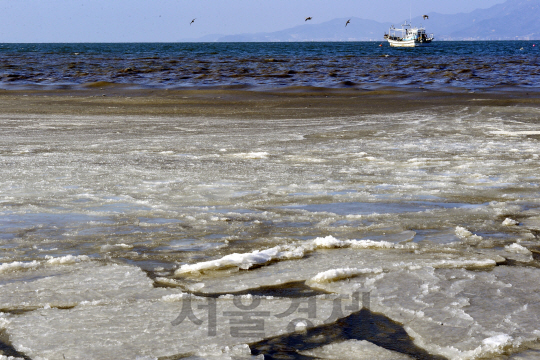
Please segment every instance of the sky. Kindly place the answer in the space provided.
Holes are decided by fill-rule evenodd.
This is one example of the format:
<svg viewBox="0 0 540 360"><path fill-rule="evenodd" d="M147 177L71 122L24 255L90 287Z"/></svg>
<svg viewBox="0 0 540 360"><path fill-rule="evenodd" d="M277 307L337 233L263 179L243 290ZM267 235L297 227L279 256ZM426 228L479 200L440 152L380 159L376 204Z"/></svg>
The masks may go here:
<svg viewBox="0 0 540 360"><path fill-rule="evenodd" d="M194 39L211 34L231 35L236 34L278 31L303 24L305 17L312 16L312 23L319 23L338 18L355 17L383 22L398 22L409 17L409 12L416 16L432 12L451 14L473 11L478 8L487 8L506 0L299 0L131 0L0 0L0 42L173 42L185 39ZM195 22L189 25L195 17Z"/></svg>

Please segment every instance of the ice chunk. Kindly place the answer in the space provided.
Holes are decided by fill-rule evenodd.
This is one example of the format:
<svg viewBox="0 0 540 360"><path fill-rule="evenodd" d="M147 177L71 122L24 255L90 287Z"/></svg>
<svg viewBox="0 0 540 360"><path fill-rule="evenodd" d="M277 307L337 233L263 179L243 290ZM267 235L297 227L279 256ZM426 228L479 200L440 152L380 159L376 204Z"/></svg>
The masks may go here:
<svg viewBox="0 0 540 360"><path fill-rule="evenodd" d="M314 357L318 359L339 360L348 360L352 359L363 360L406 360L413 359L406 355L385 349L367 341L363 340L349 340L343 342L331 344L310 350L301 352L302 355Z"/></svg>
<svg viewBox="0 0 540 360"><path fill-rule="evenodd" d="M255 356L251 355L251 350L248 344L240 344L239 345L231 346L220 347L212 346L203 346L198 350L196 355L183 358L186 360L264 360L264 355L262 354Z"/></svg>
<svg viewBox="0 0 540 360"><path fill-rule="evenodd" d="M476 243L480 242L483 238L480 236L474 234L465 228L460 226L456 226L455 233L457 237L464 241L468 243Z"/></svg>
<svg viewBox="0 0 540 360"><path fill-rule="evenodd" d="M196 274L212 270L219 270L233 267L237 267L241 269L248 269L255 265L259 265L267 263L273 260L302 258L306 251L312 251L317 248L327 248L347 246L347 243L331 237L319 238L315 240L307 246L296 246L292 245L286 246L278 246L264 250L256 250L250 253L242 253L244 254L235 253L227 255L219 259L192 264L183 265L174 272L176 276L188 273L192 273Z"/></svg>
<svg viewBox="0 0 540 360"><path fill-rule="evenodd" d="M300 258L304 256L304 249L301 247L296 247L279 246L261 251L257 250L249 253L240 254L236 253L228 255L216 260L209 261L188 265L183 265L175 271L175 275L178 276L187 273L198 273L210 270L218 270L233 267L237 267L243 269L248 269L255 265L264 264L272 260L279 259L289 259Z"/></svg>
<svg viewBox="0 0 540 360"><path fill-rule="evenodd" d="M478 252L483 254L490 255L494 255L496 254L506 259L522 263L530 263L534 261L532 254L527 248L519 244L515 243L516 244L506 245L503 250L495 249L478 249Z"/></svg>
<svg viewBox="0 0 540 360"><path fill-rule="evenodd" d="M104 265L97 262L69 263L61 267L46 265L34 270L29 270L17 277L6 278L0 284L0 304L2 304L2 310L24 310L40 308L46 306L63 308L75 306L81 303L89 304L94 303L105 304L113 302L128 302L153 296L161 297L165 293L166 289L155 289L151 296L148 291L153 289L153 283L142 270L136 267L126 265L112 264ZM167 294L178 293L182 291L171 289Z"/></svg>
<svg viewBox="0 0 540 360"><path fill-rule="evenodd" d="M241 153L233 154L232 156L241 158L252 159L264 159L268 157L270 155L266 152L251 152L247 153Z"/></svg>
<svg viewBox="0 0 540 360"><path fill-rule="evenodd" d="M370 291L370 307L372 311L381 313L402 324L417 345L432 353L452 359L472 359L484 357L491 357L504 352L517 350L523 343L534 342L540 339L538 324L540 320L540 269L519 267L499 266L488 272L481 272L462 269L437 269L425 267L417 270L406 269L382 273L370 279L360 277L334 282L316 284L319 288L342 294L349 294L359 288Z"/></svg>
<svg viewBox="0 0 540 360"><path fill-rule="evenodd" d="M513 244L505 246L505 250L509 251L510 252L518 253L519 254L532 255L531 251L519 244L515 243L513 243Z"/></svg>
<svg viewBox="0 0 540 360"><path fill-rule="evenodd" d="M68 256L58 257L46 256L47 262L48 264L59 265L72 264L77 263L83 261L89 261L90 259L89 257L85 255L76 256L70 255L66 255Z"/></svg>
<svg viewBox="0 0 540 360"><path fill-rule="evenodd" d="M256 250L250 253L245 253L241 254L237 253L227 255L219 259L192 264L185 264L175 271L175 276L178 277L191 274L198 275L208 271L219 270L236 267L244 270L249 269L255 265L261 265L269 263L276 260L283 260L300 259L304 257L306 253L310 253L318 249L331 249L342 248L365 249L391 249L395 248L410 249L416 248L416 244L397 245L393 243L385 241L359 240L339 240L331 236L321 238L317 238L311 242L299 245L283 245L264 250Z"/></svg>
<svg viewBox="0 0 540 360"><path fill-rule="evenodd" d="M360 240L338 240L332 236L328 236L323 238L318 238L313 241L313 246L315 249L319 249L344 248L348 247L360 249L367 248L378 248L389 249L397 246L393 243L386 241Z"/></svg>
<svg viewBox="0 0 540 360"><path fill-rule="evenodd" d="M319 273L308 281L308 283L319 283L335 281L344 279L356 276L363 274L373 274L383 272L382 268L376 268L372 269L368 268L367 269L349 268L342 268L338 269L334 269Z"/></svg>
<svg viewBox="0 0 540 360"><path fill-rule="evenodd" d="M482 345L487 348L486 349L487 352L494 352L493 350L497 351L504 347L509 345L512 341L512 337L506 334L499 334L482 340Z"/></svg>
<svg viewBox="0 0 540 360"><path fill-rule="evenodd" d="M523 225L528 228L536 231L540 231L540 216L535 216L526 219L522 221Z"/></svg>
<svg viewBox="0 0 540 360"><path fill-rule="evenodd" d="M132 249L133 247L132 245L124 244L125 243L122 243L118 244L109 244L101 246L101 251L105 252L117 250L123 250Z"/></svg>
<svg viewBox="0 0 540 360"><path fill-rule="evenodd" d="M519 222L510 218L506 218L502 223L503 226L514 226L519 224Z"/></svg>
<svg viewBox="0 0 540 360"><path fill-rule="evenodd" d="M246 344L267 338L295 332L298 317L308 317L304 322L309 326L319 326L332 317L335 309L335 297L317 297L316 314L310 316L291 310L292 299L257 297L224 297L213 299L186 295L182 297L182 301L171 301L174 297L166 296L158 300L140 300L127 303L114 303L92 306L79 306L65 310L55 308L41 309L10 317L4 329L15 349L34 359L84 359L134 359L138 357L153 358L165 357L212 356L217 355L219 359L238 356L243 357L248 355ZM344 316L352 312L343 306ZM308 299L299 299L301 304L306 303ZM158 289L147 291L153 294Z"/></svg>
<svg viewBox="0 0 540 360"><path fill-rule="evenodd" d="M513 355L509 357L509 360L536 360L540 359L540 350L538 350L530 349Z"/></svg>
<svg viewBox="0 0 540 360"><path fill-rule="evenodd" d="M26 269L30 269L38 267L41 264L35 260L31 262L17 262L19 261L8 263L2 263L0 266L0 273L15 271Z"/></svg>
<svg viewBox="0 0 540 360"><path fill-rule="evenodd" d="M227 275L221 274L217 276L209 275L203 278L197 277L198 281L205 285L197 291L204 293L227 293L268 286L272 286L291 282L306 281L324 272L344 268L343 264L350 264L359 269L369 269L376 272L381 271L393 271L403 269L418 269L423 267L446 268L460 268L489 269L494 267L497 263L507 261L496 253L482 254L471 251L451 249L443 249L419 251L412 251L405 249L384 249L380 250L369 248L360 249L344 248L320 249L302 258L289 261L273 262L270 266L260 267L247 271L235 272ZM181 274L177 279L187 287L191 286L190 274ZM365 274L369 277L375 274Z"/></svg>
<svg viewBox="0 0 540 360"><path fill-rule="evenodd" d="M174 302L178 301L182 301L186 295L187 294L180 293L176 293L178 294L173 294L165 295L162 297L162 301Z"/></svg>

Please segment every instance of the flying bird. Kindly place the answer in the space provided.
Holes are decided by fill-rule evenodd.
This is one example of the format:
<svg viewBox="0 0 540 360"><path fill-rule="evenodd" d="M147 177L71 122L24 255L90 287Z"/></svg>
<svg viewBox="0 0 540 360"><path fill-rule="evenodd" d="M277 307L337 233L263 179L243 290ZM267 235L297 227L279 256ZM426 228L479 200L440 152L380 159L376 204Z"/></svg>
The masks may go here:
<svg viewBox="0 0 540 360"><path fill-rule="evenodd" d="M312 20L312 17L307 17L306 16L305 21Z"/></svg>
<svg viewBox="0 0 540 360"><path fill-rule="evenodd" d="M425 20L430 18L429 17L428 15L423 15L423 19Z"/></svg>
<svg viewBox="0 0 540 360"><path fill-rule="evenodd" d="M349 23L350 23L350 19L348 20L347 21L345 25L346 28Z"/></svg>
<svg viewBox="0 0 540 360"><path fill-rule="evenodd" d="M190 23L190 27L191 25L192 24L195 22L196 18L194 18Z"/></svg>

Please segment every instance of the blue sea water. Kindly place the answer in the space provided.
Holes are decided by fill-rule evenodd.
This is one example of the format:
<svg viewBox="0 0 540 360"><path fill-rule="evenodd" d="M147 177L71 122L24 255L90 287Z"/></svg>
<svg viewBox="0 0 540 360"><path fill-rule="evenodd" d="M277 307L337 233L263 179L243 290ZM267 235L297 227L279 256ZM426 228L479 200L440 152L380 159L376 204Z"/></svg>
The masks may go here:
<svg viewBox="0 0 540 360"><path fill-rule="evenodd" d="M396 49L383 42L312 42L290 43L158 43L0 44L0 87L6 89L26 87L76 87L97 82L107 82L138 87L169 88L223 86L270 87L311 86L321 87L382 86L417 87L431 89L458 88L471 90L510 87L533 89L540 86L539 42L531 41L464 41L460 42L435 42L428 48Z"/></svg>

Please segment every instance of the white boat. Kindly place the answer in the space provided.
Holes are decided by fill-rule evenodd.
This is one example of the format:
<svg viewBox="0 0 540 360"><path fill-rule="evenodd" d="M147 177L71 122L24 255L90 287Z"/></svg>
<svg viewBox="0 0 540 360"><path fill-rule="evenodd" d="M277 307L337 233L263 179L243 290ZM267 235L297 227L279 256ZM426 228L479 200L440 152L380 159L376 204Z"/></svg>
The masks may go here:
<svg viewBox="0 0 540 360"><path fill-rule="evenodd" d="M434 38L433 34L427 34L424 27L412 27L410 23L405 22L400 29L397 29L393 26L390 28L389 33L384 35L384 38L388 40L390 46L395 47L410 47L427 46L431 43Z"/></svg>

